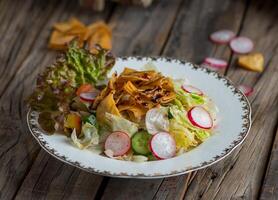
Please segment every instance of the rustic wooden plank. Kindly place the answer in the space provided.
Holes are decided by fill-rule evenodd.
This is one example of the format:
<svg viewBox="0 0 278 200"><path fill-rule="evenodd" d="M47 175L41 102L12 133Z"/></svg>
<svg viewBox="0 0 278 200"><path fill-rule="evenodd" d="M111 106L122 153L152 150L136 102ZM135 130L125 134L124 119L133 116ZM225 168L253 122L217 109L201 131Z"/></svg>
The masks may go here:
<svg viewBox="0 0 278 200"><path fill-rule="evenodd" d="M84 185L81 185L83 189L76 189L77 181L81 179L88 173L82 172L74 178L70 184L65 185L65 180L70 174L74 174L72 167L63 164L55 159L49 159L46 163L42 157L49 157L43 151L38 156L18 193L17 197L18 199L25 198L41 198L50 197L55 199L58 198L71 198L73 199L81 195L83 199L90 199L95 196L97 190L100 185L102 177L92 175L88 178L88 182L84 182ZM120 28L115 27L113 31L114 35L114 45L116 54L120 54L126 51L126 47L135 48L144 38L144 43L149 44L158 36L162 42L152 46L153 49L146 51L159 51L163 45L163 41L167 39L167 32L169 32L174 18L175 13L171 14L174 16L168 18L168 20L163 20L160 28L151 29L155 22L154 19L161 17L162 12L173 11L173 6L167 6L171 3L163 1L149 9L145 10L141 8L132 7L128 9L122 7L116 8L114 15L112 16L111 25L118 23L120 24ZM125 32L123 27L127 28L131 27L137 30L142 28L142 31L149 31L150 35L144 37L144 34L136 34L138 35L131 34L128 39L125 35L125 39L137 41L132 44L129 42L124 44L127 46L122 46L122 50L117 44L121 37L121 34ZM62 167L65 173L58 176L48 175L49 169L51 167L52 174L59 174ZM124 25L130 17L132 21L128 26ZM75 191L69 194L66 192L71 190L72 187ZM158 30L160 30L161 34L153 34ZM93 189L89 191L86 189L89 187L93 187ZM144 16L144 18L138 18L137 15ZM176 10L178 4L174 4ZM81 170L75 169L74 171L79 171ZM93 182L94 179L98 180ZM66 197L63 196L67 193ZM36 73L32 73L34 76ZM156 190L154 187L154 193ZM94 185L92 186L92 181Z"/></svg>
<svg viewBox="0 0 278 200"><path fill-rule="evenodd" d="M41 4L35 4L30 0L22 2L24 1L15 2L15 6L11 8L12 12L7 12L7 16L3 22L3 25L1 25L1 33L2 31L1 43L5 48L0 48L0 54L1 62L5 64L1 66L1 70L0 81L1 81L0 94L2 94L6 87L17 70L21 65L23 61L30 52L32 50L32 46L36 38L38 33L40 33L42 27L46 22L55 8L55 3L49 4L45 2ZM41 14L44 9L44 13L42 16ZM14 15L15 11L18 14ZM29 20L22 20L27 19ZM9 10L9 8L6 9Z"/></svg>
<svg viewBox="0 0 278 200"><path fill-rule="evenodd" d="M265 170L267 157L274 133L278 115L277 110L277 90L275 84L278 80L277 71L275 64L278 58L277 53L277 41L272 41L278 33L277 26L275 26L275 11L276 7L269 1L257 1L251 3L242 27L239 34L251 37L256 43L256 51L263 52L266 59L266 68L264 74L258 74L237 68L234 63L236 56L233 56L232 66L228 72L229 78L238 84L242 83L255 86L256 93L250 98L253 110L253 125L250 133L244 143L227 158L211 167L198 171L186 191L184 198L187 199L253 199L257 198L262 178ZM254 31L256 27L260 27L260 31ZM168 192L172 194L173 190Z"/></svg>
<svg viewBox="0 0 278 200"><path fill-rule="evenodd" d="M97 176L93 174L87 173L74 167L63 164L62 162L42 151L40 151L39 155L34 163L19 192L16 197L16 199L82 199L90 199L95 196L98 188L102 180L102 176Z"/></svg>
<svg viewBox="0 0 278 200"><path fill-rule="evenodd" d="M268 168L265 176L263 185L262 186L260 197L261 200L273 200L278 199L278 181L277 183L278 177L278 134L278 130L277 128L275 138L272 149L270 159L268 164Z"/></svg>
<svg viewBox="0 0 278 200"><path fill-rule="evenodd" d="M161 0L150 7L146 9L139 7L119 7L115 12L110 22L110 26L114 27L113 32L113 40L115 43L113 50L117 56L142 55L158 55L162 49L169 34L176 16L181 0L174 0L170 2L166 0Z"/></svg>
<svg viewBox="0 0 278 200"><path fill-rule="evenodd" d="M218 47L207 40L208 34L219 29L227 28L238 32L245 5L240 2L235 3L231 1L211 1L203 5L204 1L184 1L180 7L176 22L171 32L170 38L165 48L161 49L162 55L184 58L194 62L199 62L206 56L214 56L228 60L231 54L230 50L227 48L222 46ZM130 195L137 199L149 199L153 197L160 199L166 198L170 199L182 197L186 189L186 185L191 182L195 174L194 172L193 174L170 178L163 180L164 179L151 180L147 181L110 179L104 194L103 199L127 199ZM200 56L196 54L186 53L196 46L196 40L205 41L201 51L199 52ZM203 30L202 24L211 24ZM125 42L124 31L121 35L123 42ZM141 42L141 46L148 45L148 43ZM154 53L151 51L146 51L146 55ZM160 51L154 51L156 56ZM122 53L129 54L127 51ZM225 22L227 21L231 22L228 24ZM116 30L120 29L118 25ZM126 37L130 36L130 32ZM128 39L127 43L131 43ZM131 30L135 32L137 30ZM131 53L137 53L136 51Z"/></svg>
<svg viewBox="0 0 278 200"><path fill-rule="evenodd" d="M38 73L44 67L52 62L57 53L47 49L47 42L50 32L51 27L54 22L67 19L71 16L78 14L81 18L88 18L92 20L100 19L101 15L92 15L87 12L83 12L76 6L77 4L74 0L70 1L58 1L54 0L49 2L27 1L19 1L14 4L8 4L16 7L10 9L18 12L18 16L14 16L12 23L5 31L5 34L1 39L2 46L0 56L1 61L3 61L0 69L1 73L0 78L3 83L0 87L1 89L0 103L1 107L0 128L1 141L0 146L0 160L1 164L0 169L0 188L1 192L0 199L11 199L14 197L37 155L40 149L39 146L29 133L26 123L26 108L24 100L30 93ZM6 20L10 20L10 17L2 17ZM1 25L9 22L3 21ZM103 15L107 16L108 12ZM9 9L9 5L5 8Z"/></svg>

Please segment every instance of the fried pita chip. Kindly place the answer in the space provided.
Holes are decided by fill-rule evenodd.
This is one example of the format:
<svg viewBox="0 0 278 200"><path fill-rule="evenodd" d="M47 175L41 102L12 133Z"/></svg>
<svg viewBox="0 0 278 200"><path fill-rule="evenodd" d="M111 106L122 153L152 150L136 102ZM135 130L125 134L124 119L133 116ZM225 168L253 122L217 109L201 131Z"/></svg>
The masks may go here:
<svg viewBox="0 0 278 200"><path fill-rule="evenodd" d="M54 24L54 30L52 33L49 43L49 47L55 49L62 50L67 48L67 43L73 39L77 37L79 41L80 46L83 46L85 42L87 42L89 46L90 52L95 53L97 51L95 47L96 43L102 46L103 48L107 49L111 49L112 47L112 33L110 28L103 22L98 22L91 24L87 27L81 22L77 19L72 17L69 21L61 23L58 23Z"/></svg>
<svg viewBox="0 0 278 200"><path fill-rule="evenodd" d="M76 37L72 35L66 35L58 31L53 31L50 38L48 47L53 49L62 50L67 48L67 44Z"/></svg>
<svg viewBox="0 0 278 200"><path fill-rule="evenodd" d="M74 28L74 29L78 29L78 28L82 29L85 28L85 25L77 19L75 18L71 18L69 21L65 22L56 23L53 25L54 29L55 29L63 33L65 33L69 31Z"/></svg>

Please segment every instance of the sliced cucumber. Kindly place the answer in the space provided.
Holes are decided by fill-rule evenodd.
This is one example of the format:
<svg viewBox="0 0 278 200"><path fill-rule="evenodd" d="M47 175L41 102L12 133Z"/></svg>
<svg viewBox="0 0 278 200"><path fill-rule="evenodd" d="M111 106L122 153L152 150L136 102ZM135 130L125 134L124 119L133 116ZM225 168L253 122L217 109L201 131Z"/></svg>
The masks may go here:
<svg viewBox="0 0 278 200"><path fill-rule="evenodd" d="M94 115L90 115L85 117L81 120L85 123L89 123L95 126L96 128L97 126L97 121L95 116Z"/></svg>
<svg viewBox="0 0 278 200"><path fill-rule="evenodd" d="M150 153L149 144L149 140L150 140L152 136L145 131L138 131L132 138L132 148L136 154L146 155Z"/></svg>

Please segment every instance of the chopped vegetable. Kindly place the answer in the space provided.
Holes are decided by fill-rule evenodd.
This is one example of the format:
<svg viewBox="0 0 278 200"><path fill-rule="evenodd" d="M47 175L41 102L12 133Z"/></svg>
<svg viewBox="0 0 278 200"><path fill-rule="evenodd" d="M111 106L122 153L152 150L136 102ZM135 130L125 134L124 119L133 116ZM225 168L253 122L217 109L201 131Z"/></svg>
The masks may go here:
<svg viewBox="0 0 278 200"><path fill-rule="evenodd" d="M176 152L176 146L175 141L171 135L169 133L165 132L160 132L152 136L150 143L150 148L154 156L159 159L167 159L172 157L175 156Z"/></svg>
<svg viewBox="0 0 278 200"><path fill-rule="evenodd" d="M92 102L92 104L99 93L98 91L94 91L92 92L84 92L79 95L81 100L89 102Z"/></svg>
<svg viewBox="0 0 278 200"><path fill-rule="evenodd" d="M114 115L110 113L106 112L105 115L106 123L110 128L113 131L122 131L126 133L131 137L132 135L138 131L138 129L139 125L124 118L116 115Z"/></svg>
<svg viewBox="0 0 278 200"><path fill-rule="evenodd" d="M94 91L94 86L93 88L92 84L84 83L86 84L83 84L77 89L76 94L78 96L80 96L81 93L85 93Z"/></svg>
<svg viewBox="0 0 278 200"><path fill-rule="evenodd" d="M144 162L148 161L148 157L141 155L133 155L132 157L132 161L136 162L140 162L138 163L143 162Z"/></svg>
<svg viewBox="0 0 278 200"><path fill-rule="evenodd" d="M254 54L245 55L241 56L239 56L238 63L238 65L246 69L258 72L262 72L264 67L264 58L262 54L258 53L254 53Z"/></svg>
<svg viewBox="0 0 278 200"><path fill-rule="evenodd" d="M252 51L254 46L253 41L246 37L244 37L240 36L242 37L237 37L231 40L230 42L230 46L231 48L235 53L244 54L248 53Z"/></svg>
<svg viewBox="0 0 278 200"><path fill-rule="evenodd" d="M212 41L219 44L226 44L230 42L235 36L235 33L230 30L219 30L219 31L212 33L210 36L211 41Z"/></svg>
<svg viewBox="0 0 278 200"><path fill-rule="evenodd" d="M71 135L71 138L75 146L79 148L80 149L84 149L89 147L92 145L98 145L99 143L99 137L97 128L93 125L89 123L85 123L82 127L82 137L79 139L76 133L76 129L74 129Z"/></svg>
<svg viewBox="0 0 278 200"><path fill-rule="evenodd" d="M182 88L185 92L192 93L202 96L203 94L203 92L199 89L191 85L188 85L184 84L183 83Z"/></svg>
<svg viewBox="0 0 278 200"><path fill-rule="evenodd" d="M151 135L158 133L156 132L165 131L169 131L169 127L168 112L167 108L163 107L159 108L155 108L151 109L146 113L145 122L147 130Z"/></svg>
<svg viewBox="0 0 278 200"><path fill-rule="evenodd" d="M205 96L203 95L197 95L199 94L185 92L180 86L176 85L175 84L176 100L178 100L186 110L190 108L197 105L201 105L205 103L207 100Z"/></svg>
<svg viewBox="0 0 278 200"><path fill-rule="evenodd" d="M196 140L195 135L199 135L203 134L204 130L206 135L210 135L210 134L209 130L203 129L193 125L188 118L185 110L182 109L175 105L169 107L169 111L173 117L170 121L170 134L172 134L176 142L177 148L183 148L187 150L198 145L198 141Z"/></svg>
<svg viewBox="0 0 278 200"><path fill-rule="evenodd" d="M243 92L246 96L248 96L252 95L253 91L253 88L250 87L245 85L240 85L239 84L238 89Z"/></svg>
<svg viewBox="0 0 278 200"><path fill-rule="evenodd" d="M68 132L67 129L70 129L70 133L73 129L75 129L77 134L79 135L81 130L81 117L78 115L74 113L70 113L72 114L68 114L65 119L64 126L66 130L64 131L67 132Z"/></svg>
<svg viewBox="0 0 278 200"><path fill-rule="evenodd" d="M97 120L95 116L96 115L88 115L90 116L86 116L82 119L83 123L88 123L98 128L98 125Z"/></svg>
<svg viewBox="0 0 278 200"><path fill-rule="evenodd" d="M204 108L200 106L196 106L189 110L188 114L188 118L193 125L204 129L208 129L212 128L213 124L213 123L212 119L210 115Z"/></svg>
<svg viewBox="0 0 278 200"><path fill-rule="evenodd" d="M132 148L137 154L146 155L150 153L149 145L149 141L151 137L152 136L145 131L140 131L133 135L132 140Z"/></svg>
<svg viewBox="0 0 278 200"><path fill-rule="evenodd" d="M127 133L118 131L111 133L107 138L105 142L105 150L110 150L113 152L113 156L121 156L125 154L130 148L130 138Z"/></svg>
<svg viewBox="0 0 278 200"><path fill-rule="evenodd" d="M209 57L207 57L206 59L205 57L204 63L205 63L216 68L220 68L219 69L227 67L228 64L227 61L221 59Z"/></svg>

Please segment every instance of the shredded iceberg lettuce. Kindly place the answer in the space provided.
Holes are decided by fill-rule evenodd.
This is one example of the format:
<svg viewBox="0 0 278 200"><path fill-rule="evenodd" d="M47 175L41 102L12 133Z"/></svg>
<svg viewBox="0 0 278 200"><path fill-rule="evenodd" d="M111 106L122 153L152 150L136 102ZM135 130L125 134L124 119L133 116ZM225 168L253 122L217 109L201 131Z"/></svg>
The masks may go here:
<svg viewBox="0 0 278 200"><path fill-rule="evenodd" d="M110 127L112 131L122 131L129 134L130 137L132 137L132 135L138 131L138 129L139 125L126 119L122 117L111 114L107 112L105 114L105 118L106 124Z"/></svg>
<svg viewBox="0 0 278 200"><path fill-rule="evenodd" d="M175 139L178 150L180 148L184 148L187 150L190 148L198 145L199 141L203 141L208 137L210 136L210 132L208 130L204 130L199 128L192 125L187 117L185 109L181 108L177 105L173 105L169 107L168 117L170 115L169 119L170 123L170 132L173 136Z"/></svg>
<svg viewBox="0 0 278 200"><path fill-rule="evenodd" d="M73 141L74 145L80 149L84 149L87 148L92 145L96 145L99 144L99 137L97 128L93 125L89 123L85 123L82 127L82 131L81 132L83 136L80 139L77 137L75 129L73 131L71 135L72 143Z"/></svg>
<svg viewBox="0 0 278 200"><path fill-rule="evenodd" d="M175 85L176 98L185 108L187 110L192 107L197 105L201 105L206 103L207 99L205 96L203 96L196 94L192 93L188 93L183 90L182 89L179 85Z"/></svg>

